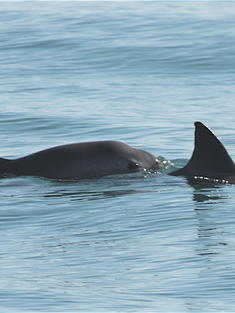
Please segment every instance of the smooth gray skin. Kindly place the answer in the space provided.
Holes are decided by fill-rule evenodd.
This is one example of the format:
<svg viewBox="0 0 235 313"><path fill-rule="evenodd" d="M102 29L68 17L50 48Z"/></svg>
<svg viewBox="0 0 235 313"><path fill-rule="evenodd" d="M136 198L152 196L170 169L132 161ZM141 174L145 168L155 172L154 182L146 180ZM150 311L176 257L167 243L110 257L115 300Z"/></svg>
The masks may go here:
<svg viewBox="0 0 235 313"><path fill-rule="evenodd" d="M96 142L79 143L59 146L34 153L22 158L11 160L0 158L0 176L9 176L14 175L19 176L37 176L55 179L77 179L94 178L109 175L135 172L153 168L157 169L161 167L160 162L151 154L143 150L135 149L124 143L116 141L100 141Z"/></svg>
<svg viewBox="0 0 235 313"><path fill-rule="evenodd" d="M235 184L235 165L224 146L219 140L203 123L199 122L195 122L195 145L193 153L189 161L186 166L169 174L175 176L184 176L192 181L192 179L197 180L201 182L218 183L224 183Z"/></svg>

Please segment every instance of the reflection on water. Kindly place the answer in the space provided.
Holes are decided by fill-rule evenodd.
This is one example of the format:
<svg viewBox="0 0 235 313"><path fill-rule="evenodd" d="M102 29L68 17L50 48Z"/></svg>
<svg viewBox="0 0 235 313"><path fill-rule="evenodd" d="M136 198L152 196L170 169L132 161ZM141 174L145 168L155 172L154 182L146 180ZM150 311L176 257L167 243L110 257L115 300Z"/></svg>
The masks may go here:
<svg viewBox="0 0 235 313"><path fill-rule="evenodd" d="M229 245L228 244L225 240L223 233L224 233L219 225L214 224L215 225L209 226L208 225L209 220L204 221L203 218L198 216L199 226L198 224L197 243L195 250L196 250L196 254L200 256L207 256L223 254L225 247ZM213 223L213 219L211 218L210 221Z"/></svg>
<svg viewBox="0 0 235 313"><path fill-rule="evenodd" d="M206 202L215 201L223 199L223 197L219 196L210 195L206 194L202 194L198 193L195 192L193 195L193 200L197 202Z"/></svg>
<svg viewBox="0 0 235 313"><path fill-rule="evenodd" d="M193 188L193 194L192 198L195 202L200 203L225 203L228 196L224 189L225 185L220 185L216 183L210 182L207 183L203 181L198 181L191 179L187 179L188 184ZM201 209L200 205L199 207L198 205L197 209ZM201 208L205 209L205 205Z"/></svg>
<svg viewBox="0 0 235 313"><path fill-rule="evenodd" d="M55 187L50 191L43 194L43 197L48 198L69 198L70 201L85 200L89 201L103 199L114 198L125 195L136 194L144 192L139 188L134 189L133 183L133 179L137 180L142 180L144 176L138 175L130 175L120 175L103 177L103 178L83 180L81 181L76 180L68 181L53 181Z"/></svg>
<svg viewBox="0 0 235 313"><path fill-rule="evenodd" d="M226 192L225 186L212 184L205 185L205 183L201 184L194 184L190 183L190 186L193 187L193 196L192 198L195 204L195 216L198 222L197 233L197 239L196 254L201 257L206 257L207 262L212 262L214 256L219 255L224 253L224 249L227 245L224 234L226 232L220 222L220 215L223 214L223 210L221 210L226 203L230 197Z"/></svg>
<svg viewBox="0 0 235 313"><path fill-rule="evenodd" d="M220 256L226 253L228 244L226 240L226 226L222 222L226 215L223 209L226 205L228 201L231 201L231 193L228 192L228 188L233 187L233 186L201 180L187 179L187 183L192 189L192 198L194 205L195 217L197 221L197 230L195 252L201 261L208 263L208 267L205 271L209 269L211 262L215 262Z"/></svg>
<svg viewBox="0 0 235 313"><path fill-rule="evenodd" d="M119 196L131 194L140 193L142 192L139 190L106 190L98 192L94 191L77 191L71 192L67 190L56 190L58 191L53 191L42 195L46 198L51 198L66 197L70 198L71 201L76 200L88 200L88 201L100 199L114 198Z"/></svg>

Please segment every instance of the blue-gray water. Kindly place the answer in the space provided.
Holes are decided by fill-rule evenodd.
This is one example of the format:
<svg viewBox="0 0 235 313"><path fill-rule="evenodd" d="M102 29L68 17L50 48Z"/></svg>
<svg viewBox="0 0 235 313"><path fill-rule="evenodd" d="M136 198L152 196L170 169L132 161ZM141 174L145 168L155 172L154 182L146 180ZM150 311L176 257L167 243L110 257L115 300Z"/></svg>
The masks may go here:
<svg viewBox="0 0 235 313"><path fill-rule="evenodd" d="M235 75L235 2L222 2L0 2L0 156L14 158L42 149L60 144L93 140L111 139L123 141L135 147L147 150L172 162L177 168L189 159L193 149L194 120L202 121L218 135L234 158L235 156L234 121ZM164 174L128 175L76 182L51 181L34 177L1 179L0 184L0 312L7 312L219 312L235 312L235 229L234 186L206 186L199 188L191 186L182 177L171 177Z"/></svg>

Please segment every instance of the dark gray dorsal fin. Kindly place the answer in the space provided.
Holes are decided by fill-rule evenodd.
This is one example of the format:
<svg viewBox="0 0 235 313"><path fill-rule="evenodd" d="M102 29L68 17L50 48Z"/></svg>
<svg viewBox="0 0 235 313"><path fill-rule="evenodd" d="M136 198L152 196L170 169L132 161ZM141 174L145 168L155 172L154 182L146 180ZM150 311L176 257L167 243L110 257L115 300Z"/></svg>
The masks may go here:
<svg viewBox="0 0 235 313"><path fill-rule="evenodd" d="M13 161L4 158L0 158L0 175L4 173L7 173L9 170L9 164Z"/></svg>
<svg viewBox="0 0 235 313"><path fill-rule="evenodd" d="M175 175L206 175L213 174L213 176L220 174L230 174L235 173L235 165L222 143L219 140L205 125L200 122L195 122L195 145L193 153L191 158L185 167L170 174Z"/></svg>

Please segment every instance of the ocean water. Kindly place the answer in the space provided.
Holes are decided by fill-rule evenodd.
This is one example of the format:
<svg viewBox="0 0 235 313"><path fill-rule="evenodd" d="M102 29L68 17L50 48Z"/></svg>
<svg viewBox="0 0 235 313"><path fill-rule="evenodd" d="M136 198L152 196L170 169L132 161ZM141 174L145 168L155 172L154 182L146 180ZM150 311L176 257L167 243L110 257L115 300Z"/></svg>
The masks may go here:
<svg viewBox="0 0 235 313"><path fill-rule="evenodd" d="M202 121L218 135L227 148L231 156L235 156L234 124L235 74L235 2L75 2L19 2L0 2L0 156L14 158L56 145L75 142L112 139L123 141L135 147L144 149L167 160L173 169L186 163L193 151L194 121ZM53 181L35 177L6 178L0 180L0 312L235 312L235 186L190 186L183 177L173 177L160 173L116 176L73 182Z"/></svg>

